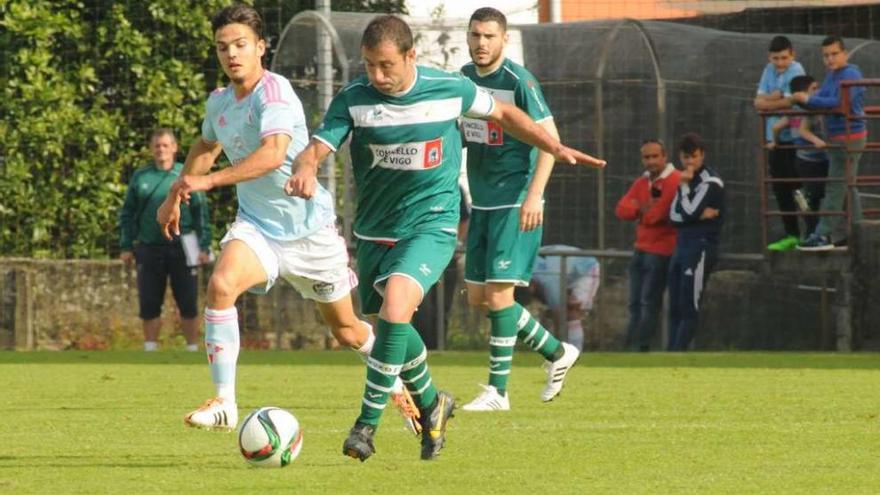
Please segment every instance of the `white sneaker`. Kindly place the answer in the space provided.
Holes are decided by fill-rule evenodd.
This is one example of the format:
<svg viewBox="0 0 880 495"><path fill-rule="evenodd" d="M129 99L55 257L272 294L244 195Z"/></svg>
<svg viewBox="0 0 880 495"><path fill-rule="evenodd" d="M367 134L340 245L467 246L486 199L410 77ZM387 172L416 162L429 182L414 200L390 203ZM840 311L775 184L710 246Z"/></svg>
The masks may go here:
<svg viewBox="0 0 880 495"><path fill-rule="evenodd" d="M562 344L564 351L563 356L556 361L551 362L546 360L543 366L547 374L547 382L541 394L541 400L545 402L553 400L561 391L563 387L566 375L579 358L580 352L578 349L569 343L563 342Z"/></svg>
<svg viewBox="0 0 880 495"><path fill-rule="evenodd" d="M510 404L508 395L501 396L494 386L481 384L483 391L472 401L461 408L466 411L510 411Z"/></svg>
<svg viewBox="0 0 880 495"><path fill-rule="evenodd" d="M231 431L236 428L238 417L237 405L222 398L217 397L208 400L196 410L186 415L184 420L186 425L197 428L212 430L227 431Z"/></svg>
<svg viewBox="0 0 880 495"><path fill-rule="evenodd" d="M393 385L389 397L391 401L395 406L402 417L404 422L404 427L414 435L417 436L421 434L422 429L420 421L420 412L409 393L398 376Z"/></svg>

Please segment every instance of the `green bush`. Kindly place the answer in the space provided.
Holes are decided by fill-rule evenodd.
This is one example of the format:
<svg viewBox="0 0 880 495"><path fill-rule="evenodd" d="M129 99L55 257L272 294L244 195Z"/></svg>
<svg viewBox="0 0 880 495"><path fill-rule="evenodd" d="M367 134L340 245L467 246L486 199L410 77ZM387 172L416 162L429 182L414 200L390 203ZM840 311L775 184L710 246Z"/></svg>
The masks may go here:
<svg viewBox="0 0 880 495"><path fill-rule="evenodd" d="M145 143L153 127L171 127L177 131L183 157L190 143L198 136L207 92L224 83L212 49L210 15L231 0L150 0L122 3L111 0L0 0L0 82L3 86L0 109L0 252L5 256L68 258L102 258L118 253L117 216L130 172L149 161ZM254 5L265 17L265 34L271 42L294 13L315 6L312 0L257 0ZM215 236L221 236L234 212L234 190L228 188L211 194ZM335 0L335 9L403 12L402 0Z"/></svg>
<svg viewBox="0 0 880 495"><path fill-rule="evenodd" d="M182 2L175 0L118 3L111 1L41 0L0 0L3 28L0 48L9 62L2 64L3 96L0 100L2 174L0 178L0 252L13 256L72 258L106 256L116 245L117 212L124 195L124 178L148 157L141 154L150 129L158 125L176 128L184 145L196 135L206 89L217 84L216 75L208 82L205 75L211 57L208 13L229 2L217 0Z"/></svg>

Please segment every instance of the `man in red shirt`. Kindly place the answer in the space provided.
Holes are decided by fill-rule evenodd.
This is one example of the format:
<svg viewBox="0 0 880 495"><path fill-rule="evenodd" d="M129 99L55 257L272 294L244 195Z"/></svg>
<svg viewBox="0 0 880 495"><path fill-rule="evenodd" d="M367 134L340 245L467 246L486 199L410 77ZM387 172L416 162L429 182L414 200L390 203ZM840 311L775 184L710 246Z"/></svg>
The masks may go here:
<svg viewBox="0 0 880 495"><path fill-rule="evenodd" d="M654 334L660 322L659 317L666 281L670 257L675 248L676 232L669 219L669 210L679 184L679 172L672 164L667 162L667 154L662 141L651 139L642 143L641 156L645 171L632 185L616 206L616 215L621 220L637 222L634 253L629 266L630 294L629 304L630 318L627 331L627 345L631 350L648 351Z"/></svg>

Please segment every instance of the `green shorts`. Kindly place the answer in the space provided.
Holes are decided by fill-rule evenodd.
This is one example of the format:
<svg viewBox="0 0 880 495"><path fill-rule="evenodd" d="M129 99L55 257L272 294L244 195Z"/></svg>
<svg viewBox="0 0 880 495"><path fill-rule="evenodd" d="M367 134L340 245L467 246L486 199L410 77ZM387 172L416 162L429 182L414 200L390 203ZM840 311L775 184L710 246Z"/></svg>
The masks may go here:
<svg viewBox="0 0 880 495"><path fill-rule="evenodd" d="M358 288L362 313L368 315L378 314L384 299L384 283L393 274L405 276L417 282L422 290L422 298L438 280L452 259L456 245L456 235L450 232L437 231L415 234L392 245L365 240L358 240L356 251L357 266L360 283Z"/></svg>
<svg viewBox="0 0 880 495"><path fill-rule="evenodd" d="M467 239L465 270L465 281L471 283L511 283L518 286L528 286L531 278L534 262L542 241L543 226L527 232L520 231L519 223L520 207L491 210L472 210Z"/></svg>

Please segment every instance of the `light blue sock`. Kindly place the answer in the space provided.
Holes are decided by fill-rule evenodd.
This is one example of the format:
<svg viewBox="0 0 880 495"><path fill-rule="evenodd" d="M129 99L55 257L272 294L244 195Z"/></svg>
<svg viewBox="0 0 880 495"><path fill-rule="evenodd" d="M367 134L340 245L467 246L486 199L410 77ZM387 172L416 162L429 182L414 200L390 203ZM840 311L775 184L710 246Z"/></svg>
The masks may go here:
<svg viewBox="0 0 880 495"><path fill-rule="evenodd" d="M240 343L237 309L233 307L224 310L205 309L205 320L206 324L205 343L212 379L217 391L217 396L235 402L235 382L237 359L239 353Z"/></svg>

